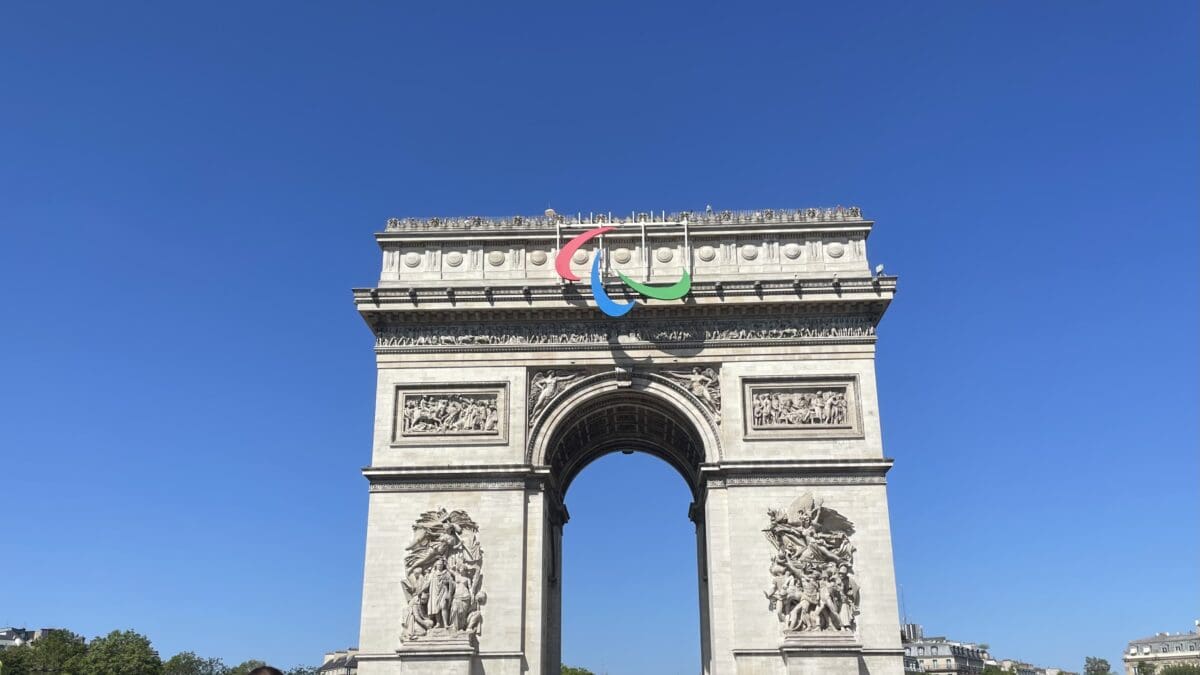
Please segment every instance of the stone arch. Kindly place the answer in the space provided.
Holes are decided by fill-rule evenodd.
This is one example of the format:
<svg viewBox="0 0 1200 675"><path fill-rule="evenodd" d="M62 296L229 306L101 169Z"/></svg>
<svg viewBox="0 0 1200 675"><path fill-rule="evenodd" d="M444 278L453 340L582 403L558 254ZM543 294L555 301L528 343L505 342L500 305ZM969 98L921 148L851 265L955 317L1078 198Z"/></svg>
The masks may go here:
<svg viewBox="0 0 1200 675"><path fill-rule="evenodd" d="M721 454L719 428L715 418L688 390L672 379L655 373L631 373L620 369L588 376L570 385L541 412L531 425L526 460L534 466L548 467L560 492L564 493L578 472L594 459L617 450L638 450L660 457L681 474L695 495L700 493L700 468L702 464L718 462Z"/></svg>

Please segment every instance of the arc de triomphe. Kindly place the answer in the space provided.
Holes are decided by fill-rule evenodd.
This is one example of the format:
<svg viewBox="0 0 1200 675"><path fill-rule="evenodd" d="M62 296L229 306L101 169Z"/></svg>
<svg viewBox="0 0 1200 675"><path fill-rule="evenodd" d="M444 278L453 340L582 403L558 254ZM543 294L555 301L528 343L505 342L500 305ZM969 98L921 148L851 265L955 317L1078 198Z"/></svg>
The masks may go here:
<svg viewBox="0 0 1200 675"><path fill-rule="evenodd" d="M645 451L665 460L685 478L695 498L689 513L696 526L703 670L709 674L900 674L902 665L885 476L892 462L883 455L874 370L875 328L895 292L896 279L871 270L865 246L873 224L855 208L557 216L393 220L376 236L383 255L378 287L354 290L356 306L375 334L378 372L373 456L366 473L370 491L359 659L361 675L445 673L503 675L558 673L560 661L561 541L568 516L563 500L573 478L594 458L618 450Z"/></svg>

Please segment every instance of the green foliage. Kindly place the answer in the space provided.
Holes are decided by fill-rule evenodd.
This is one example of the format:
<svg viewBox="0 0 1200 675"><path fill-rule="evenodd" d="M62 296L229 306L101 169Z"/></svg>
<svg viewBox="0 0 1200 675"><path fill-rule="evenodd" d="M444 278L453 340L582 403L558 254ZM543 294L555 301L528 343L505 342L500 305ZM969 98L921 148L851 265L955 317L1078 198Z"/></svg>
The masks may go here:
<svg viewBox="0 0 1200 675"><path fill-rule="evenodd" d="M114 631L105 636L94 639L88 646L83 660L84 666L84 675L161 675L163 668L162 661L148 638L131 630L125 631Z"/></svg>
<svg viewBox="0 0 1200 675"><path fill-rule="evenodd" d="M595 675L591 671L584 668L562 665L561 670L561 675Z"/></svg>
<svg viewBox="0 0 1200 675"><path fill-rule="evenodd" d="M8 648L0 652L0 675L30 675L31 671L30 664L33 657L33 648L27 644Z"/></svg>
<svg viewBox="0 0 1200 675"><path fill-rule="evenodd" d="M1085 675L1110 675L1111 669L1109 662L1104 659L1096 657L1086 657L1084 671Z"/></svg>
<svg viewBox="0 0 1200 675"><path fill-rule="evenodd" d="M0 653L0 663L4 664L0 672L4 675L35 675L45 673L52 673L56 675L85 675L83 660L86 650L86 645L83 637L66 630L56 630L48 632L28 645L10 648Z"/></svg>
<svg viewBox="0 0 1200 675"><path fill-rule="evenodd" d="M1155 665L1150 662L1143 661L1136 664L1136 675L1154 675L1157 669Z"/></svg>
<svg viewBox="0 0 1200 675"><path fill-rule="evenodd" d="M218 658L204 658L191 651L178 653L164 663L147 638L133 631L116 631L86 643L83 637L67 631L50 631L30 644L0 651L0 675L246 675L255 669L268 664L260 660L248 660L231 668ZM317 675L318 667L300 665L284 671L285 675ZM563 675L592 675L588 670L567 668Z"/></svg>
<svg viewBox="0 0 1200 675"><path fill-rule="evenodd" d="M163 664L163 675L226 675L230 669L218 658L203 658L190 651L177 654Z"/></svg>
<svg viewBox="0 0 1200 675"><path fill-rule="evenodd" d="M1166 666L1157 671L1157 675L1200 675L1200 665L1194 664L1178 664L1176 665Z"/></svg>
<svg viewBox="0 0 1200 675"><path fill-rule="evenodd" d="M256 668L269 665L262 661L252 659L237 665L227 671L227 675L246 675Z"/></svg>
<svg viewBox="0 0 1200 675"><path fill-rule="evenodd" d="M996 665L985 665L981 675L1012 675L1013 671L1003 669Z"/></svg>

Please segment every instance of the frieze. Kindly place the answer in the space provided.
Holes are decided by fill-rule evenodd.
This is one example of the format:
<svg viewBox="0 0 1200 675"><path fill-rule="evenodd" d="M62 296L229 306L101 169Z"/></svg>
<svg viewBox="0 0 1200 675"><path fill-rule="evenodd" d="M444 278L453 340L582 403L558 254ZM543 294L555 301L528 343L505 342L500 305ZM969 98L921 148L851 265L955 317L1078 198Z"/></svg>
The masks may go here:
<svg viewBox="0 0 1200 675"><path fill-rule="evenodd" d="M496 323L465 323L453 325L392 324L382 326L377 333L376 348L382 351L389 348L486 347L522 346L539 347L606 346L642 343L653 344L665 343L686 344L778 340L859 339L872 342L876 333L874 323L868 316L833 317L710 320L667 322L653 319L612 322Z"/></svg>
<svg viewBox="0 0 1200 675"><path fill-rule="evenodd" d="M731 225L820 223L864 221L859 207L836 207L828 208L737 210L714 210L710 208L701 211L657 212L635 212L625 216L608 213L568 216L551 213L541 216L479 217L390 218L385 226L385 232L465 230L494 231L515 230L553 230L561 226L580 225L655 223L659 224L687 222L694 225Z"/></svg>
<svg viewBox="0 0 1200 675"><path fill-rule="evenodd" d="M725 478L709 480L708 486L713 487L769 486L842 485L886 485L886 478L879 476L846 476L842 475L814 476L733 476Z"/></svg>
<svg viewBox="0 0 1200 675"><path fill-rule="evenodd" d="M404 481L400 482L381 481L372 483L369 487L369 493L419 492L450 491L512 490L525 488L527 484L523 481L461 481L449 482L445 481L425 482Z"/></svg>
<svg viewBox="0 0 1200 675"><path fill-rule="evenodd" d="M506 436L507 426L506 384L464 384L397 385L396 392L393 445L417 444L468 443L487 441L503 442Z"/></svg>
<svg viewBox="0 0 1200 675"><path fill-rule="evenodd" d="M811 377L778 379L750 378L744 380L745 426L746 438L827 438L860 437L862 433L857 388L857 378L853 376Z"/></svg>

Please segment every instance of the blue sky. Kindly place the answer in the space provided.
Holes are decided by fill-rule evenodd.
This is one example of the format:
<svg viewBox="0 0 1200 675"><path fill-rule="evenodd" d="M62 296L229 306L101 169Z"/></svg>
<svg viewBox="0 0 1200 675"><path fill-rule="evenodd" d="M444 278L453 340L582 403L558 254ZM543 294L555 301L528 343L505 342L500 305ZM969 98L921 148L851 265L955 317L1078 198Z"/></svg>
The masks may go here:
<svg viewBox="0 0 1200 675"><path fill-rule="evenodd" d="M374 383L370 333L354 313L348 289L375 280L380 259L371 236L389 216L643 209L797 207L858 204L877 223L869 253L900 278L900 293L880 328L878 364L886 452L897 460L889 481L896 565L908 615L933 633L991 643L995 654L1080 670L1085 654L1117 659L1126 640L1164 630L1186 630L1200 611L1200 561L1197 354L1198 5L1173 2L856 3L844 7L731 4L460 4L447 8L380 3L7 3L0 11L0 337L0 487L4 508L0 624L65 626L89 635L130 627L150 635L164 655L187 649L228 659L304 663L357 640L366 493ZM659 461L617 454L588 467L567 497L573 516L566 538L564 658L613 673L696 672L697 653L693 532L683 482Z"/></svg>

